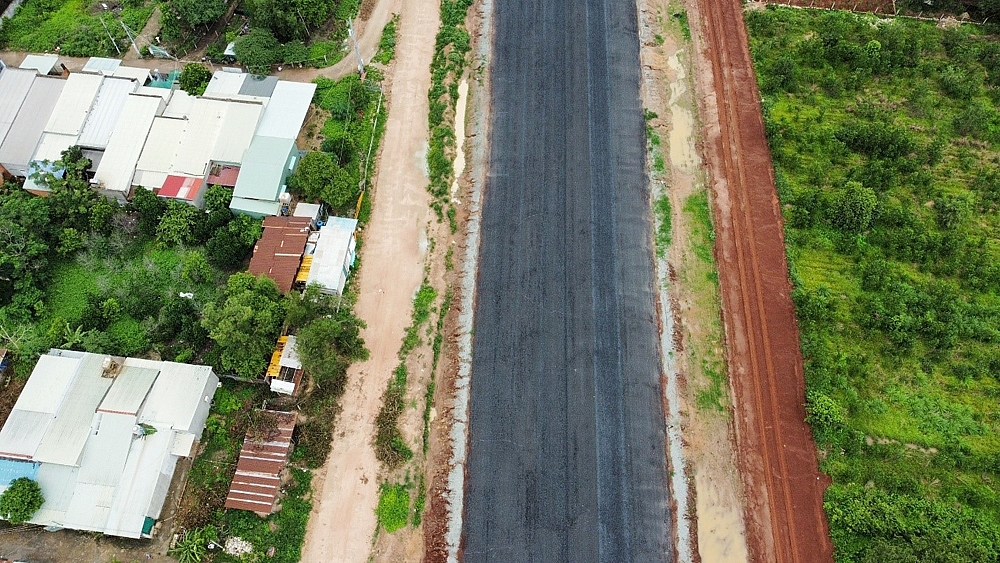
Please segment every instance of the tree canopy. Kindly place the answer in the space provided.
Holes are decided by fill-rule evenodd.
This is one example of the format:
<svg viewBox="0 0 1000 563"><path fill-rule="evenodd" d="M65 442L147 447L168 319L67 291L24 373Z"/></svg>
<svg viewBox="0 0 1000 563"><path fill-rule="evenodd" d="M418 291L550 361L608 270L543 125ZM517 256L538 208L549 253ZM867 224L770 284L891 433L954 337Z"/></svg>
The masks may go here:
<svg viewBox="0 0 1000 563"><path fill-rule="evenodd" d="M252 73L258 75L266 75L270 73L271 66L279 61L280 54L280 46L276 38L267 28L256 28L247 34L236 39L234 50L237 58Z"/></svg>
<svg viewBox="0 0 1000 563"><path fill-rule="evenodd" d="M202 323L221 351L221 362L224 369L231 370L241 377L252 378L262 375L285 317L285 311L280 292L274 282L265 276L257 277L244 271L230 276L225 289L217 301L208 304L204 309Z"/></svg>
<svg viewBox="0 0 1000 563"><path fill-rule="evenodd" d="M12 481L10 485L0 496L0 517L15 525L19 525L30 519L44 503L44 498L40 487L37 482L25 477L21 477Z"/></svg>
<svg viewBox="0 0 1000 563"><path fill-rule="evenodd" d="M280 41L285 42L297 39L304 40L309 38L310 32L314 31L330 18L336 3L319 0L247 0L247 6L251 15L251 24L256 27L262 27L271 31Z"/></svg>
<svg viewBox="0 0 1000 563"><path fill-rule="evenodd" d="M176 13L189 27L199 26L215 22L225 14L228 3L224 0L170 0L170 5Z"/></svg>
<svg viewBox="0 0 1000 563"><path fill-rule="evenodd" d="M289 180L289 185L295 192L303 195L309 199L321 199L335 209L343 209L349 206L357 195L358 188L349 172L335 163L333 158L330 154L322 152L310 152L303 157L293 175Z"/></svg>
<svg viewBox="0 0 1000 563"><path fill-rule="evenodd" d="M178 82L180 89L192 95L198 96L203 94L212 76L211 72L201 64L197 63L188 63L184 67L178 78Z"/></svg>

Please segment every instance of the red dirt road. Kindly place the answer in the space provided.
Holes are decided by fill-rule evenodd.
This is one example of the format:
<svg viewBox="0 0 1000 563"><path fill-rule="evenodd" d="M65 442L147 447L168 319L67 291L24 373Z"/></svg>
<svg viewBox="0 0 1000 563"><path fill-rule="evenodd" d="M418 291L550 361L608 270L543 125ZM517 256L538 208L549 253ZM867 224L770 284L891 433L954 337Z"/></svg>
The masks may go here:
<svg viewBox="0 0 1000 563"><path fill-rule="evenodd" d="M805 421L803 367L785 254L782 221L741 8L741 0L692 0L689 6L697 58L700 107L705 124L705 152L714 199L715 251L719 272L731 386L733 390L739 467L744 480L747 542L752 561L781 563L832 562L832 547L821 499L828 481L818 470L815 446Z"/></svg>

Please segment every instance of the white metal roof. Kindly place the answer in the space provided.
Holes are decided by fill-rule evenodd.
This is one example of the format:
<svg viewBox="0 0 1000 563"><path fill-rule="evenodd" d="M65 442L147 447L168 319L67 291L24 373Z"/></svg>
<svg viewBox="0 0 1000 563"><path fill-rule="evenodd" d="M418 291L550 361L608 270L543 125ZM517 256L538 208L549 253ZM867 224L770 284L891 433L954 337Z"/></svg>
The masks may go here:
<svg viewBox="0 0 1000 563"><path fill-rule="evenodd" d="M33 156L40 137L65 84L62 79L38 75L33 82L27 96L0 147L0 161L9 172L16 176L26 176L27 167Z"/></svg>
<svg viewBox="0 0 1000 563"><path fill-rule="evenodd" d="M115 128L109 140L104 155L95 173L95 179L102 182L105 190L128 193L132 185L133 175L150 132L156 115L165 107L163 100L157 97L134 95L128 95L120 118L123 126Z"/></svg>
<svg viewBox="0 0 1000 563"><path fill-rule="evenodd" d="M262 103L230 102L225 105L226 112L223 123L210 156L211 160L222 163L241 163L244 152L250 145L262 113L264 109Z"/></svg>
<svg viewBox="0 0 1000 563"><path fill-rule="evenodd" d="M165 117L186 118L191 114L194 103L197 98L192 96L181 90L176 90L173 94L167 107L162 115Z"/></svg>
<svg viewBox="0 0 1000 563"><path fill-rule="evenodd" d="M261 136L277 137L288 139L296 139L302 126L316 88L316 84L279 81L276 85L261 119L257 134Z"/></svg>
<svg viewBox="0 0 1000 563"><path fill-rule="evenodd" d="M94 73L111 74L120 66L122 61L119 59L100 57L91 57L83 67L82 72Z"/></svg>
<svg viewBox="0 0 1000 563"><path fill-rule="evenodd" d="M294 335L290 335L282 351L279 361L279 366L288 367L295 369L301 369L302 365L297 352L296 345L296 338Z"/></svg>
<svg viewBox="0 0 1000 563"><path fill-rule="evenodd" d="M162 362L161 374L153 385L147 398L147 402L139 416L139 422L182 430L189 430L210 379L215 379L210 366L200 366L170 362ZM213 386L210 394L215 394Z"/></svg>
<svg viewBox="0 0 1000 563"><path fill-rule="evenodd" d="M130 79L110 77L106 77L102 84L90 113L77 142L82 146L94 148L105 148L107 144L123 110L127 96L138 88L138 83Z"/></svg>
<svg viewBox="0 0 1000 563"><path fill-rule="evenodd" d="M0 143L5 139L18 112L28 94L36 75L34 71L11 68L7 67L0 72Z"/></svg>
<svg viewBox="0 0 1000 563"><path fill-rule="evenodd" d="M74 489L72 498L65 514L63 525L68 528L72 529L94 531L102 531L110 513L110 509L114 499L115 487L103 485L84 483L78 481Z"/></svg>
<svg viewBox="0 0 1000 563"><path fill-rule="evenodd" d="M24 59L19 66L20 69L27 69L36 70L42 74L48 74L58 62L58 55L48 55L28 54Z"/></svg>
<svg viewBox="0 0 1000 563"><path fill-rule="evenodd" d="M26 383L13 409L42 412L51 414L56 412L73 380L81 360L77 358L43 355L39 359L29 379Z"/></svg>
<svg viewBox="0 0 1000 563"><path fill-rule="evenodd" d="M53 415L50 413L13 409L0 432L0 455L7 457L23 459L31 459L35 453L53 419Z"/></svg>
<svg viewBox="0 0 1000 563"><path fill-rule="evenodd" d="M72 498L80 468L53 464L41 464L38 469L36 479L43 493L44 503L42 507L32 518L32 522L45 525L52 523L61 523Z"/></svg>
<svg viewBox="0 0 1000 563"><path fill-rule="evenodd" d="M110 389L99 406L98 411L106 413L113 413L136 416L159 372L157 369L144 368L132 366L125 366L114 380Z"/></svg>
<svg viewBox="0 0 1000 563"><path fill-rule="evenodd" d="M171 174L180 174L200 177L206 174L209 161L223 125L227 111L227 103L223 101L203 98L196 98L189 120L189 124L179 142L171 169Z"/></svg>
<svg viewBox="0 0 1000 563"><path fill-rule="evenodd" d="M32 159L34 161L46 160L53 162L61 158L61 153L76 143L76 135L68 135L53 133L43 133L39 141Z"/></svg>
<svg viewBox="0 0 1000 563"><path fill-rule="evenodd" d="M354 234L358 220L336 217L330 217L327 224L321 227L319 239L317 243L307 281L308 284L315 283L319 284L330 290L341 292L343 288L343 282L346 277L347 259L355 245Z"/></svg>
<svg viewBox="0 0 1000 563"><path fill-rule="evenodd" d="M108 413L100 413L94 433L89 437L80 462L79 482L114 487L119 484L133 438L133 429L136 424L136 417L132 415Z"/></svg>
<svg viewBox="0 0 1000 563"><path fill-rule="evenodd" d="M46 132L63 134L76 136L80 134L97 96L104 78L100 75L73 73L66 80L65 86L54 108L45 128Z"/></svg>
<svg viewBox="0 0 1000 563"><path fill-rule="evenodd" d="M168 88L163 88L147 86L140 86L135 93L141 95L161 97L168 103L171 99L172 95L175 90Z"/></svg>
<svg viewBox="0 0 1000 563"><path fill-rule="evenodd" d="M116 77L130 78L136 80L140 86L145 84L150 78L150 70L145 68L131 67L122 65L113 71L112 75Z"/></svg>
<svg viewBox="0 0 1000 563"><path fill-rule="evenodd" d="M296 205L292 215L294 217L303 217L315 220L319 218L322 205L318 204L305 203L301 202Z"/></svg>
<svg viewBox="0 0 1000 563"><path fill-rule="evenodd" d="M245 79L247 74L241 72L237 73L218 70L213 74L207 86L203 95L206 97L216 97L221 98L234 97L238 95Z"/></svg>
<svg viewBox="0 0 1000 563"><path fill-rule="evenodd" d="M162 507L162 501L156 498L156 487L161 477L161 472L165 465L169 467L168 479L173 470L176 459L167 462L174 432L165 430L132 441L127 460L122 472L120 484L115 492L108 518L104 524L104 533L135 538L140 537L145 518L150 511L148 507L158 501ZM159 516L159 508L151 516L155 518Z"/></svg>
<svg viewBox="0 0 1000 563"><path fill-rule="evenodd" d="M143 186L151 189L161 187L171 168L179 142L188 126L189 120L164 117L155 117L137 164L133 184Z"/></svg>
<svg viewBox="0 0 1000 563"><path fill-rule="evenodd" d="M49 426L34 456L35 460L44 463L55 463L63 465L77 465L90 432L96 409L103 399L113 380L102 376L102 365L106 356L86 353L81 360L75 377L67 392L67 400L62 403L56 413L55 418Z"/></svg>

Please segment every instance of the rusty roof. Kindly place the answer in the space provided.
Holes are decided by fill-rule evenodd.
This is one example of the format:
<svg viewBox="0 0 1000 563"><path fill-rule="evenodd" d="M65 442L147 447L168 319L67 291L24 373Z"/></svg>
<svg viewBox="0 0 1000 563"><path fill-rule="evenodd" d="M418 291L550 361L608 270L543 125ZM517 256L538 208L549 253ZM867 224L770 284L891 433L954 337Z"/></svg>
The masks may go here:
<svg viewBox="0 0 1000 563"><path fill-rule="evenodd" d="M310 229L310 220L305 217L266 217L263 223L264 230L262 236L255 246L254 253L249 266L249 272L255 276L266 275L275 281L280 291L284 293L290 290L294 282L305 247Z"/></svg>
<svg viewBox="0 0 1000 563"><path fill-rule="evenodd" d="M296 420L296 413L265 410L263 412L275 417L277 422L277 427L265 441L251 441L249 433L244 442L237 465L237 470L225 503L225 507L252 511L257 513L268 514L272 512L280 487L280 473L287 463L291 448L291 439Z"/></svg>

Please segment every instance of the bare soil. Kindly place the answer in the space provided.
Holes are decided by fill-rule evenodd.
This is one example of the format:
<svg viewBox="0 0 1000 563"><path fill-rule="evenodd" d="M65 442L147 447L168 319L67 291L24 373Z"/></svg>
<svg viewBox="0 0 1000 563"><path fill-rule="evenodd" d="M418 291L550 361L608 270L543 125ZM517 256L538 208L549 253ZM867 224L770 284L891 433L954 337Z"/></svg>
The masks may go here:
<svg viewBox="0 0 1000 563"><path fill-rule="evenodd" d="M718 291L706 278L715 267L700 260L693 249L691 218L683 211L686 200L698 190L703 189L707 172L698 153L696 140L702 136L691 89L691 64L690 43L684 42L678 25L671 22L673 13L683 9L682 5L673 6L666 0L648 0L639 3L644 24L642 55L644 79L644 104L660 116L649 123L661 140L661 146L652 150L662 151L666 166L662 176L652 171L653 183L661 182L671 204L672 239L667 258L671 267L669 287L675 320L675 355L678 371L683 382L682 410L688 477L695 507L693 512L695 544L693 559L715 563L747 562L742 512L742 488L735 462L735 440L728 411L697 407L697 394L711 385L705 366L709 360L720 361L722 357ZM732 403L727 393L723 404Z"/></svg>
<svg viewBox="0 0 1000 563"><path fill-rule="evenodd" d="M734 400L734 418L738 449L737 461L745 488L745 522L748 548L752 561L785 562L832 561L832 547L821 499L828 481L818 470L815 445L805 420L803 367L785 254L782 221L753 69L739 0L691 0L688 7L696 58L698 99L705 130L704 154L708 165L714 215L716 261L718 265L730 379Z"/></svg>
<svg viewBox="0 0 1000 563"><path fill-rule="evenodd" d="M348 385L341 403L343 407L322 481L314 490L314 507L307 529L302 561L319 563L367 560L371 550L381 468L373 451L374 420L382 404L381 398L398 360L398 353L405 329L411 321L412 299L421 282L427 249L428 195L424 161L428 137L427 130L429 71L438 23L438 6L435 0L418 0L402 5L396 46L397 61L391 76L387 127L374 186L372 219L363 233L362 263L358 272L359 296L354 312L368 324L362 335L371 353L368 361L353 365L348 374Z"/></svg>

